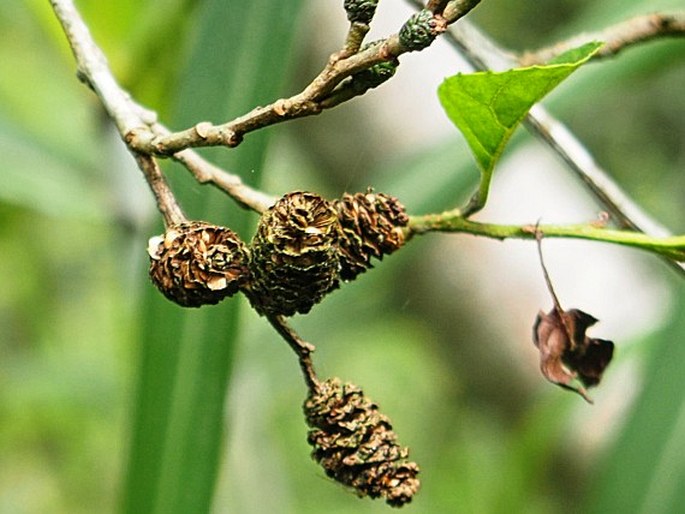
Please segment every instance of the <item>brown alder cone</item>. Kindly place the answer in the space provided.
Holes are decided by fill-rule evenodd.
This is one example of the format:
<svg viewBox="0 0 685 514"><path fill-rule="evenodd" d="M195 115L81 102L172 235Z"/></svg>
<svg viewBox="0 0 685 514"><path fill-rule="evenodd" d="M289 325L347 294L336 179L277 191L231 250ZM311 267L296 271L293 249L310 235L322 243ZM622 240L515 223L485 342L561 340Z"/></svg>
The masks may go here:
<svg viewBox="0 0 685 514"><path fill-rule="evenodd" d="M338 253L338 243L341 236L341 228L335 210L330 202L318 195L306 192L292 192L287 194L261 216L256 233L251 244L251 258L250 265L253 278L245 292L254 308L261 314L290 316L296 313L305 314L329 292L338 287L340 264Z"/></svg>
<svg viewBox="0 0 685 514"><path fill-rule="evenodd" d="M361 273L372 267L371 260L372 256L381 260L384 255L392 253L401 247L405 242L404 228L408 223L409 219L402 204L394 197L381 193L375 193L370 189L365 193L345 194L335 204L343 231L343 236L340 241L339 248L341 267L340 275L343 280L352 280Z"/></svg>
<svg viewBox="0 0 685 514"><path fill-rule="evenodd" d="M409 449L400 447L396 442L397 437L388 418L379 413L377 406L366 398L358 387L352 384L342 384L338 378L321 382L305 401L304 407L307 423L312 428L308 435L308 443L313 446L312 456L324 469L328 476L343 484L353 488L360 497L367 496L374 498L383 497L389 505L396 507L409 503L420 487L418 477L419 469L416 463L407 460Z"/></svg>
<svg viewBox="0 0 685 514"><path fill-rule="evenodd" d="M162 236L156 236L150 239L148 249L150 260L149 274L154 284L169 299L182 306L189 307L198 307L208 304L215 304L225 298L234 294L249 280L248 255L246 246L234 232L229 229L202 222L189 222L169 227Z"/></svg>

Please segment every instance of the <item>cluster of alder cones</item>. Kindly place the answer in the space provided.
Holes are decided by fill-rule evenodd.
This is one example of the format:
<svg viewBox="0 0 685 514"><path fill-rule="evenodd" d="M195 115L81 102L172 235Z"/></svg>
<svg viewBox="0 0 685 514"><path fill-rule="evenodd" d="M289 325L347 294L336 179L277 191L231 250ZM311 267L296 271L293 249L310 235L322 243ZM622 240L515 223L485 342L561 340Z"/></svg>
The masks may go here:
<svg viewBox="0 0 685 514"><path fill-rule="evenodd" d="M248 246L230 229L203 222L189 222L168 227L164 235L151 238L148 249L151 261L150 274L152 281L167 298L182 306L193 307L216 303L242 290L258 313L268 316L287 316L307 312L342 281L350 281L371 267L372 258L380 258L400 248L405 243L405 228L409 219L398 199L370 190L364 193L347 194L332 202L310 192L287 193L262 215L252 242ZM399 446L390 422L357 386L331 379L314 384L304 405L305 416L310 429L308 440L313 449L312 456L331 478L354 489L359 496L383 497L390 506L402 506L410 501L419 488L418 465L407 460L409 450Z"/></svg>
<svg viewBox="0 0 685 514"><path fill-rule="evenodd" d="M365 193L345 194L341 199L330 201L310 192L291 192L281 198L261 216L256 233L249 245L245 244L233 230L199 221L194 221L168 227L164 235L151 238L148 250L151 259L150 278L166 297L182 306L193 307L216 303L242 290L259 314L290 316L297 313L305 314L329 292L339 287L340 281L349 281L372 266L371 260L391 253L403 246L408 218L403 207L396 198L369 190Z"/></svg>
<svg viewBox="0 0 685 514"><path fill-rule="evenodd" d="M364 193L346 194L331 202L312 192L289 192L262 214L252 241L247 245L230 229L199 221L170 226L163 235L150 238L149 247L151 280L166 297L182 306L191 307L213 304L242 291L259 314L269 316L287 316L306 313L343 281L351 281L372 266L372 258L380 259L404 246L409 219L402 204L394 197L369 190ZM359 496L382 497L392 506L402 506L410 501L419 488L418 465L407 460L408 450L399 446L390 423L356 386L333 379L315 385L304 405L313 457L332 478L355 489ZM539 254L555 307L547 314L540 312L534 324L534 342L540 353L540 366L545 377L554 383L577 392L589 401L585 388L597 385L613 354L613 342L586 336L585 331L598 320L577 309L563 310L559 304Z"/></svg>

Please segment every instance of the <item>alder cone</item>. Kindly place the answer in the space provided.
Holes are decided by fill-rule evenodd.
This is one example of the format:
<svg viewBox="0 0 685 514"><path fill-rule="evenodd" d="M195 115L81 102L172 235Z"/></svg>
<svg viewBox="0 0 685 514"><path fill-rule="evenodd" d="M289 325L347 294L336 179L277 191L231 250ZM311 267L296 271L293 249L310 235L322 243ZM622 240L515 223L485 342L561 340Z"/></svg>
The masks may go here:
<svg viewBox="0 0 685 514"><path fill-rule="evenodd" d="M392 253L405 244L405 234L404 230L409 220L404 207L396 198L382 193L377 193L369 189L366 193L344 194L342 198L335 203L343 233L339 246L339 251L341 267L340 275L343 280L352 280L361 273L372 267L371 260L372 256L381 260L384 255Z"/></svg>
<svg viewBox="0 0 685 514"><path fill-rule="evenodd" d="M251 245L251 260L250 265L253 279L245 291L253 307L261 314L290 316L296 313L305 314L329 292L338 287L339 279L340 260L337 251L341 230L336 211L330 202L316 194L305 192L292 192L287 194L262 215Z"/></svg>
<svg viewBox="0 0 685 514"><path fill-rule="evenodd" d="M189 222L169 227L163 235L151 238L149 242L150 267L149 272L152 281L167 298L182 306L197 307L208 304L215 304L223 299L236 293L244 283L249 280L248 255L246 246L234 232L229 229L202 222Z"/></svg>
<svg viewBox="0 0 685 514"><path fill-rule="evenodd" d="M308 425L312 428L308 435L308 442L313 447L312 456L323 468L328 476L345 485L353 488L360 497L367 496L374 498L383 497L389 505L398 507L410 502L420 485L418 478L419 469L416 463L408 461L408 449L399 446L389 419L378 411L378 407L364 396L362 390L352 384L342 384L339 379L331 379L317 385L305 402L304 411Z"/></svg>

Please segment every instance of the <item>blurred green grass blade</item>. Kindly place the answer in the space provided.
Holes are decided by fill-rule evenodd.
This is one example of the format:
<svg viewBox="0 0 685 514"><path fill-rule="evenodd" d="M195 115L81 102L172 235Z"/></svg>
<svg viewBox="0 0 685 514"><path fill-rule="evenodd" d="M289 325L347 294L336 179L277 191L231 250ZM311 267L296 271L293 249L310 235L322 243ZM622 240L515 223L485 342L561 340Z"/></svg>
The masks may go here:
<svg viewBox="0 0 685 514"><path fill-rule="evenodd" d="M473 153L482 174L482 178L478 196L479 206L485 205L493 170L510 138L531 107L556 87L601 47L601 43L589 43L564 53L545 65L514 69L502 72L479 72L467 74L460 74L447 78L438 88L439 99L449 118L463 134Z"/></svg>
<svg viewBox="0 0 685 514"><path fill-rule="evenodd" d="M149 286L141 314L141 359L130 454L125 486L123 513L189 514L209 512L218 469L224 423L231 424L224 416L225 397L238 330L238 300L230 299L218 306L192 310L177 308ZM175 125L184 127L205 119L224 121L263 102L283 95L282 86L302 0L259 0L251 2L208 0L199 10L193 29L193 45L179 79ZM233 201L211 189L200 187L187 178L187 173L174 168L173 187L189 217L227 224L235 230L246 232L248 213L232 207ZM219 164L244 173L244 181L258 183L268 138L257 133L236 150L219 149L208 153Z"/></svg>
<svg viewBox="0 0 685 514"><path fill-rule="evenodd" d="M71 217L92 220L103 220L106 201L97 186L84 169L67 155L59 155L37 138L31 140L31 134L24 134L16 125L6 124L0 115L0 156L2 154L3 174L0 186L0 202L11 204L38 211L49 216Z"/></svg>
<svg viewBox="0 0 685 514"><path fill-rule="evenodd" d="M680 295L681 301L672 324L666 329L654 335L650 358L644 373L645 386L613 447L604 455L603 465L595 478L585 513L624 513L665 514L682 512L685 505L685 373L682 368L685 360L685 306L682 300L685 296L685 288L681 286L675 290Z"/></svg>
<svg viewBox="0 0 685 514"><path fill-rule="evenodd" d="M165 51L171 40L183 40L192 27L192 23L195 18L194 13L202 4L194 0L148 0L141 8L136 18L127 41L131 50L126 56L122 82L135 93L138 100L147 106L149 98L156 106L156 110L163 118L167 118L172 98L175 92L168 85L176 82L178 75L182 70L178 63L178 54ZM146 73L150 62L154 62L155 73ZM159 23L159 12L164 12L164 24Z"/></svg>

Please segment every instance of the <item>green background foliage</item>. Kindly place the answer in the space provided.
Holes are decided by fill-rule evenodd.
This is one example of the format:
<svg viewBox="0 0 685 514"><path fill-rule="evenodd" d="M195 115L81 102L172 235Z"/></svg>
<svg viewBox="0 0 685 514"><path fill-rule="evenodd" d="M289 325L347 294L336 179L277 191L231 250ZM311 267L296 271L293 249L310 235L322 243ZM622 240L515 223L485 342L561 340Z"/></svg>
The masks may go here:
<svg viewBox="0 0 685 514"><path fill-rule="evenodd" d="M201 512L231 513L386 512L384 503L361 500L326 478L309 457L301 408L305 390L293 354L240 297L200 311L185 311L166 302L146 281L146 240L161 229L143 181L88 90L75 79L73 60L46 1L0 1L0 148L2 156L0 198L0 513ZM399 437L422 467L423 489L407 512L674 512L685 490L682 343L685 333L684 284L656 259L638 258L644 282L655 283L664 304L660 318L645 322L649 329L617 342L618 354L591 407L539 378L531 342L509 320L526 298L508 304L498 300L526 279L537 283L542 278L505 276L487 295L472 295L488 277L468 274L485 246L505 254L511 247L455 236L437 235L415 241L293 322L305 338L317 344L316 361L321 376L339 376L360 385L392 420ZM344 26L343 2L257 1L120 0L78 3L119 80L176 129L203 119L221 121L271 99L298 91L340 41L320 32L314 9ZM466 144L455 133L406 147L392 144L407 128L382 125L381 100L393 81L364 98L322 116L273 127L248 136L240 149L202 152L274 194L293 189L312 189L332 197L371 186L400 197L412 213L438 211L468 197L478 181ZM677 233L685 230L683 155L685 49L679 40L648 44L609 62L584 67L549 98L547 105L572 128L631 195ZM636 13L680 7L678 1L536 2L532 12L527 4L492 0L477 8L473 18L514 49L535 48L582 30L593 30ZM180 167L164 165L188 214L228 225L249 239L256 220L218 192L194 183ZM397 76L411 74L413 61L436 59L431 49L404 60ZM531 143L520 131L503 156ZM567 264L578 274L598 263Z"/></svg>

